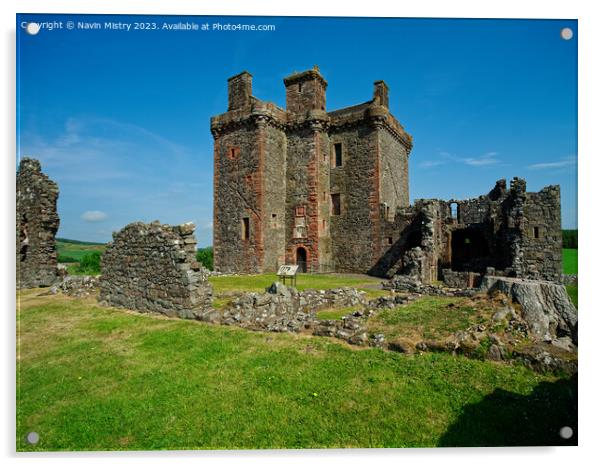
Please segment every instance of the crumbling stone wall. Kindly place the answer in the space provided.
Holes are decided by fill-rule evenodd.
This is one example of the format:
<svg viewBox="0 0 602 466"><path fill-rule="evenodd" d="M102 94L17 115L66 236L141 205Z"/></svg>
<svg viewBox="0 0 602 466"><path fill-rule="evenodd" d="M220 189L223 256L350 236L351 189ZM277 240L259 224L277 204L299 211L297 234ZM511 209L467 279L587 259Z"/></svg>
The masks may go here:
<svg viewBox="0 0 602 466"><path fill-rule="evenodd" d="M392 222L383 213L382 244L389 244L381 258L369 272L376 275L389 277L396 273L403 273L403 256L407 250L418 246L424 250L429 272L424 274L425 284L437 279L443 279L452 286L457 286L462 282L471 287L478 285L477 275L492 274L504 276L540 279L557 282L562 278L562 251L560 213L560 194L558 186L549 186L536 193L526 192L526 182L519 178L513 178L510 189L506 189L506 180L499 180L489 194L466 200L417 200L411 208L398 209ZM455 203L457 207L452 214L452 207Z"/></svg>
<svg viewBox="0 0 602 466"><path fill-rule="evenodd" d="M523 275L529 277L557 281L562 280L562 239L560 201L560 191L559 186L549 186L536 193L526 193L526 201L524 207L524 220L521 225L520 246L524 266Z"/></svg>
<svg viewBox="0 0 602 466"><path fill-rule="evenodd" d="M113 234L113 241L109 243L102 257L99 301L108 305L143 311L157 312L170 316L185 317L191 310L204 308L211 305L211 286L207 280L208 273L196 260L196 240L194 236L195 224L189 223L177 226L163 225L156 221L149 224L137 222L128 225L118 232Z"/></svg>
<svg viewBox="0 0 602 466"><path fill-rule="evenodd" d="M55 243L55 236L59 226L59 217L57 213L57 202L59 191L57 184L51 180L41 170L41 165L38 160L30 158L23 158L19 164L16 183L16 255L17 281L17 288L26 288L51 285L58 279L57 260L57 253Z"/></svg>

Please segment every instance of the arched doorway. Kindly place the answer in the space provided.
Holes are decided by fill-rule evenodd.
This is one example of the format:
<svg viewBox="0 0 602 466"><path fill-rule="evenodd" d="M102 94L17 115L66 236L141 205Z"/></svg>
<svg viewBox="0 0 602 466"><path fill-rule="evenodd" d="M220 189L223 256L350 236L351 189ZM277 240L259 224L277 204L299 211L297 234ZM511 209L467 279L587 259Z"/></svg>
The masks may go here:
<svg viewBox="0 0 602 466"><path fill-rule="evenodd" d="M307 251L306 249L302 247L298 247L296 251L296 263L299 267L299 271L305 273L307 272Z"/></svg>

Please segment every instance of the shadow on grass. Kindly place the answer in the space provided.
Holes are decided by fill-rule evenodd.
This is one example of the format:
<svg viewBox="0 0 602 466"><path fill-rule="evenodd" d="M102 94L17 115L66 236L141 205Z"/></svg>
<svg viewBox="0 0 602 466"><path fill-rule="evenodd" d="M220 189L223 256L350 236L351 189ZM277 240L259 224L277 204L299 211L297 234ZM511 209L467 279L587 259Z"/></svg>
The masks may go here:
<svg viewBox="0 0 602 466"><path fill-rule="evenodd" d="M465 406L457 421L451 425L439 440L438 446L447 447L458 446L550 446L577 445L577 374L570 379L561 379L554 383L543 382L536 386L532 393L524 396L501 389L497 389L478 403ZM559 435L560 429L565 426L573 428L573 437L565 440Z"/></svg>

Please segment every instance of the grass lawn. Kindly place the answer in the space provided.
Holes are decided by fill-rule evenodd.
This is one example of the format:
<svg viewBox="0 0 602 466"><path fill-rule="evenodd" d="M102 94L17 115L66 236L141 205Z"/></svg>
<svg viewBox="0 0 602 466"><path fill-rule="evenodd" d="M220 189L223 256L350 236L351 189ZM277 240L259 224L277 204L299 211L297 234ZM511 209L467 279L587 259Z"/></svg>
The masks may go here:
<svg viewBox="0 0 602 466"><path fill-rule="evenodd" d="M578 274L578 249L563 249L563 269L564 274ZM575 307L578 307L578 286L573 286L567 285L566 289Z"/></svg>
<svg viewBox="0 0 602 466"><path fill-rule="evenodd" d="M21 291L18 312L17 385L17 451L51 450L198 449L445 446L454 445L508 445L575 444L576 436L568 442L558 438L558 429L566 424L575 427L576 381L535 374L528 369L442 354L407 356L375 349L356 349L330 339L301 335L265 333L182 320L162 318L96 306L94 299L78 300L61 296L39 296L44 290ZM22 440L30 430L40 434L40 442L33 447Z"/></svg>
<svg viewBox="0 0 602 466"><path fill-rule="evenodd" d="M564 274L578 274L578 249L563 249L563 270Z"/></svg>
<svg viewBox="0 0 602 466"><path fill-rule="evenodd" d="M382 333L389 338L401 337L419 341L425 339L436 339L443 338L457 331L463 330L474 324L486 322L491 315L491 310L473 306L469 299L465 298L428 296L424 296L407 305L382 311L368 321L370 333Z"/></svg>
<svg viewBox="0 0 602 466"><path fill-rule="evenodd" d="M331 309L327 309L321 310L316 312L316 317L320 320L336 320L340 319L344 316L353 312L361 308L356 306L350 306L352 307L347 307Z"/></svg>
<svg viewBox="0 0 602 466"><path fill-rule="evenodd" d="M344 287L353 287L366 292L369 298L383 295L389 293L380 289L380 283L384 280L379 278L362 275L340 274L299 274L297 278L297 284L296 288L301 291L308 289L328 289ZM216 295L234 292L264 292L274 281L278 281L278 277L272 273L267 274L232 276L215 276L209 278Z"/></svg>

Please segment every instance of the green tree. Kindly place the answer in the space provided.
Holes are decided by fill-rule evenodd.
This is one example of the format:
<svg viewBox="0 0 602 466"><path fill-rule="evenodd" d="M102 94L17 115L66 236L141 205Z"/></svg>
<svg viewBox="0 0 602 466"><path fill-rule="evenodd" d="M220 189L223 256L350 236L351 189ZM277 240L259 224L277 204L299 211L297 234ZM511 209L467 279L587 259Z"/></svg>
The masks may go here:
<svg viewBox="0 0 602 466"><path fill-rule="evenodd" d="M568 249L578 249L578 230L562 230L563 248Z"/></svg>
<svg viewBox="0 0 602 466"><path fill-rule="evenodd" d="M207 247L205 248L201 248L197 250L196 258L198 262L199 262L207 269L213 271L213 247Z"/></svg>

